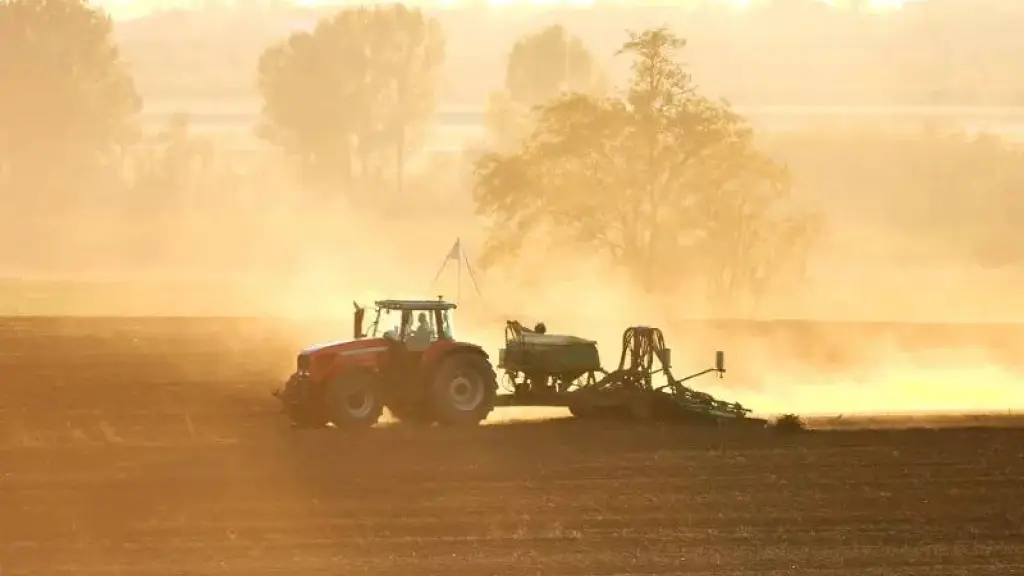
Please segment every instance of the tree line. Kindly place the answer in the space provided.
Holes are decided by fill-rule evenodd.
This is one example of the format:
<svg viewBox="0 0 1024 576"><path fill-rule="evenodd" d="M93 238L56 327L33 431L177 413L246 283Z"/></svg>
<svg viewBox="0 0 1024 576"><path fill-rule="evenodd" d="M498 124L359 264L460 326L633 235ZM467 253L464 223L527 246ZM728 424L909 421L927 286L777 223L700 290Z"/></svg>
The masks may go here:
<svg viewBox="0 0 1024 576"><path fill-rule="evenodd" d="M720 0L704 2L628 3L585 10L547 5L540 9L510 10L498 19L495 11L458 1L456 9L431 11L451 38L444 74L446 92L475 102L486 98L486 87L499 82L499 66L468 74L461 72L479 62L498 62L517 37L554 23L567 23L602 59L612 53L625 28L643 29L653 23L666 23L687 37L695 48L689 64L703 86L747 105L864 104L907 106L1012 106L1024 104L1024 92L1018 56L1024 49L1024 37L1017 33L1024 18L1024 4L1010 0L985 0L983 10L970 0L907 1L900 10L871 10L864 1L780 0L757 1L739 12ZM251 62L268 42L277 37L282 22L327 14L332 8L300 8L286 3L265 12L253 11L245 2L233 8L186 14L171 12L154 14L137 22L118 23L118 37L137 64L136 77L145 92L175 98L204 98L214 94L247 94L251 89ZM188 73L166 74L172 66ZM230 50L219 50L216 45L229 43ZM495 42L480 42L477 38L495 38Z"/></svg>
<svg viewBox="0 0 1024 576"><path fill-rule="evenodd" d="M478 217L490 222L481 258L484 267L510 262L532 238L553 239L605 257L644 289L710 295L723 306L795 285L823 228L822 216L793 200L793 173L761 148L752 127L725 102L706 97L684 64L685 40L664 27L631 32L616 56L631 63L627 84L614 87L583 42L559 25L522 37L508 52L504 85L493 93L488 107L488 142L472 156L472 199ZM136 120L142 105L128 66L113 40L111 19L82 0L2 0L0 8L0 154L0 182L5 214L15 209L39 215L107 202L163 203L196 186L194 168L211 154L191 144L187 119L178 118L134 166L130 195L94 193L85 198L76 190L109 190L122 183L126 158L142 139ZM418 9L393 4L342 9L320 20L312 30L295 32L266 48L253 67L263 108L257 134L295 162L311 204L342 197L387 195L400 200L416 192L405 188L406 162L424 147L437 106L439 74L446 57L446 35L437 21Z"/></svg>

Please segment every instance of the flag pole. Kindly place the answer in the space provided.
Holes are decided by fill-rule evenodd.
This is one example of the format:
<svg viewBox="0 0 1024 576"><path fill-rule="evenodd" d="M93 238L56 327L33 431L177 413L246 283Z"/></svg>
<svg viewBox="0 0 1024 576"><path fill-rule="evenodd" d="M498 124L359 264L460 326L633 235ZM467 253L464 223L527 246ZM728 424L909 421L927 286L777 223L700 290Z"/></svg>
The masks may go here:
<svg viewBox="0 0 1024 576"><path fill-rule="evenodd" d="M444 261L443 261L432 282L430 288L432 290L446 267L448 263L449 259L446 257Z"/></svg>
<svg viewBox="0 0 1024 576"><path fill-rule="evenodd" d="M456 260L458 268L457 274L458 280L456 302L458 302L461 294L461 267L464 256L461 246L461 239L457 238L455 242L445 257L431 284L431 290L435 285L446 267L451 260Z"/></svg>
<svg viewBox="0 0 1024 576"><path fill-rule="evenodd" d="M463 249L461 262L465 264L466 269L475 292L478 297L482 295L474 273L473 272L473 268L464 250Z"/></svg>

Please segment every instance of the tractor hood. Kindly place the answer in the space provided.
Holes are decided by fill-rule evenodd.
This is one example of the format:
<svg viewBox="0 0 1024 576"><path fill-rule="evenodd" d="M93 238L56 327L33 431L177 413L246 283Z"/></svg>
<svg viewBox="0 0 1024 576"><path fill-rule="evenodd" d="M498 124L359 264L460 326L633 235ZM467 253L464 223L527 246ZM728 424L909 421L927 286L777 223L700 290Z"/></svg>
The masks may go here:
<svg viewBox="0 0 1024 576"><path fill-rule="evenodd" d="M301 350L300 355L307 356L312 356L322 354L331 354L340 353L346 351L356 351L368 348L378 350L388 343L382 338L372 338L368 339L345 341L334 341L322 343L305 348Z"/></svg>
<svg viewBox="0 0 1024 576"><path fill-rule="evenodd" d="M322 351L330 351L334 349L340 349L351 342L345 341L330 341L313 345L305 348L299 352L303 355L312 355Z"/></svg>

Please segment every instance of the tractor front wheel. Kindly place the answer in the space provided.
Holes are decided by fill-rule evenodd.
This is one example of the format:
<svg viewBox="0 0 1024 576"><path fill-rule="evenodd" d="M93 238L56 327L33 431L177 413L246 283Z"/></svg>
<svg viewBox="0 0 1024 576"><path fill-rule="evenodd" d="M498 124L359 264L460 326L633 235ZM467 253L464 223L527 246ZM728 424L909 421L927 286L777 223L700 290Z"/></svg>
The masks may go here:
<svg viewBox="0 0 1024 576"><path fill-rule="evenodd" d="M378 378L369 373L356 371L342 374L327 383L324 393L324 402L328 419L338 428L364 428L372 426L380 419L384 407L382 386Z"/></svg>
<svg viewBox="0 0 1024 576"><path fill-rule="evenodd" d="M480 355L471 353L460 353L446 358L439 367L431 384L430 397L434 415L440 424L449 425L475 425L483 421L494 408L497 386L497 378L493 368L486 358Z"/></svg>

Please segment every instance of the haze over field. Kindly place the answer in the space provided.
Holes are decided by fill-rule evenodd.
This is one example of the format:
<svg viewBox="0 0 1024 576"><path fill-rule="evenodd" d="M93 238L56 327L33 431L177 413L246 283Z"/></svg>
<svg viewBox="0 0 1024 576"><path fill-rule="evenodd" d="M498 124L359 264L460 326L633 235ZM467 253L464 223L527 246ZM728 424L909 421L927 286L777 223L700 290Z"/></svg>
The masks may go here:
<svg viewBox="0 0 1024 576"><path fill-rule="evenodd" d="M23 80L35 94L52 94L47 76L29 71L0 87L0 104L14 130L3 143L0 176L10 192L0 196L1 239L7 248L0 271L16 280L3 286L2 308L21 313L242 314L348 317L352 299L462 293L465 310L458 327L496 350L504 317L545 320L553 331L598 337L607 363L616 360L619 332L627 325L647 323L663 326L681 364L701 366L718 346L728 350L737 372L721 384L751 388L751 405L807 411L1024 408L1016 373L1024 346L1010 337L978 337L960 353L934 352L943 344L834 327L820 333L693 332L685 318L718 317L875 321L1023 321L1024 249L1017 224L1024 216L1024 156L1016 143L957 133L955 108L1024 106L1022 3L931 0L897 9L859 12L807 2L776 2L767 7L635 8L428 9L445 41L442 58L417 81L427 96L410 98L401 113L417 108L400 155L392 152L393 126L354 135L351 141L382 143L367 159L359 150L332 148L313 169L287 143L274 147L255 136L258 117L238 132L264 147L249 151L188 120L188 111L259 109L266 94L257 89L258 61L270 46L336 12L339 6L273 6L162 12L131 6L135 19L117 19L113 32L145 110L181 111L187 114L158 133L120 141L101 171L70 153L59 161L52 145L66 133L54 120L74 102L18 99L13 88ZM495 233L519 226L506 212L485 213L474 193L474 155L509 135L498 129L523 119L496 104L507 87L507 59L516 41L559 22L593 58L586 82L570 77L570 49L558 53L563 69L556 83L596 94L599 84L622 88L631 80L628 56L615 56L628 32L665 24L689 41L679 57L700 93L742 105L948 107L953 117L899 125L846 119L842 127L810 123L799 130L754 134L756 148L791 171L792 193L779 206L813 212L816 233L803 260L780 263L806 273L780 274L769 290L719 299L707 278L727 261L751 259L749 245L737 243L717 252L661 249L650 239L640 268L568 233L566 218L540 231L518 254L490 267L476 266ZM494 112L468 149L447 155L422 152L436 127L436 112L449 107ZM345 70L340 64L283 79L269 91L309 94L288 110L327 110L338 123L349 118L322 101L357 102L331 95L326 70ZM634 197L622 182L603 191L579 184L580 204L617 213ZM665 205L645 207L662 231L697 230L708 220ZM464 268L459 289L453 261L434 287L430 282L457 237L481 282L477 297ZM528 82L547 84L557 58L540 54L523 66L539 74ZM761 244L782 243L768 226ZM22 288L29 277L57 282ZM721 224L739 236L743 220ZM139 124L140 115L126 114L125 123ZM14 62L8 49L0 65ZM110 281L102 286L67 283Z"/></svg>
<svg viewBox="0 0 1024 576"><path fill-rule="evenodd" d="M414 2L438 20L449 40L441 83L442 105L481 108L490 92L504 81L501 62L517 38L550 24L563 23L584 41L617 83L623 81L629 68L613 56L629 30L668 24L689 40L686 60L702 89L744 105L811 105L1016 106L1024 104L1024 89L1018 79L1019 55L1024 43L1015 32L1024 7L1008 0L930 0L887 11L842 9L814 0L776 0L737 11L717 2L700 2L579 8L566 5L540 6L525 2L509 2L507 6L443 9L444 3ZM155 102L159 98L201 99L210 96L253 97L253 60L269 42L297 29L311 29L318 18L338 8L324 5L259 9L256 2L245 9L210 9L201 16L171 12L118 23L117 38L136 65L141 91ZM175 41L183 42L174 51L165 48Z"/></svg>

